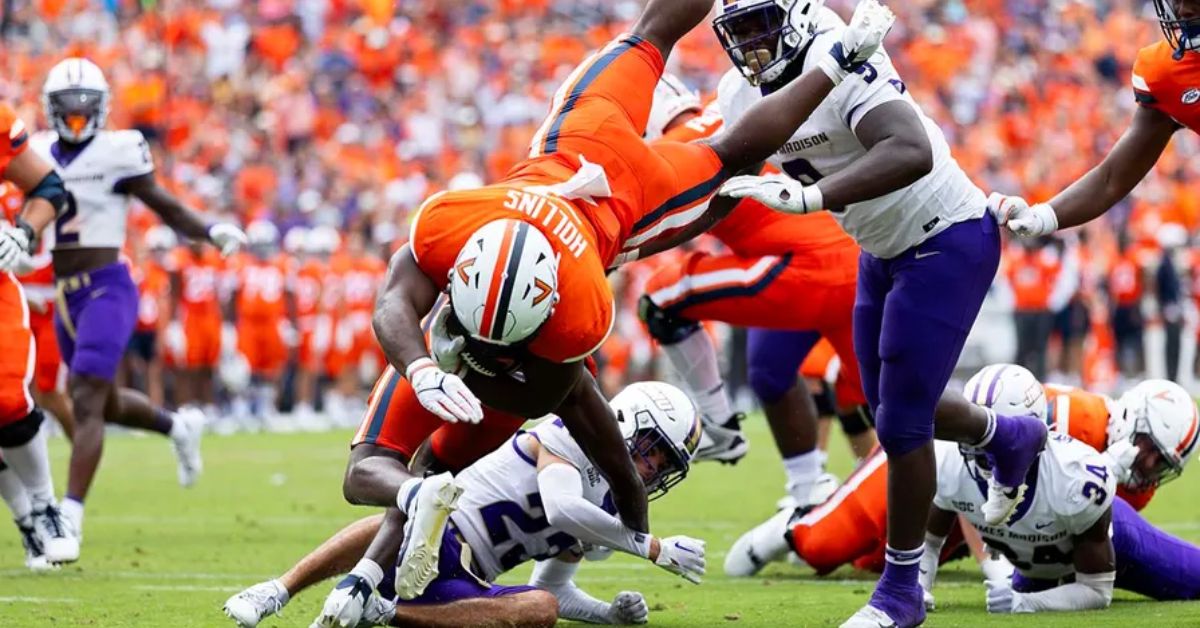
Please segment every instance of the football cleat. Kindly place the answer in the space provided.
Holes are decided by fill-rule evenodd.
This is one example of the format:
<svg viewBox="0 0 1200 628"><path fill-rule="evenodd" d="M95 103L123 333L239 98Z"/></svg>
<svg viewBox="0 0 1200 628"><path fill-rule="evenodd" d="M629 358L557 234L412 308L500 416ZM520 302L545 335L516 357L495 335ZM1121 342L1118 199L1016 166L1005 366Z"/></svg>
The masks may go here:
<svg viewBox="0 0 1200 628"><path fill-rule="evenodd" d="M33 528L43 547L45 558L52 563L68 563L78 560L80 553L80 541L72 524L63 517L57 505L51 503L46 505L42 510L33 512Z"/></svg>
<svg viewBox="0 0 1200 628"><path fill-rule="evenodd" d="M27 523L15 521L22 538L22 543L25 550L25 565L29 570L38 571L53 569L54 565L44 556L44 549L35 529L31 518L27 518Z"/></svg>
<svg viewBox="0 0 1200 628"><path fill-rule="evenodd" d="M768 563L781 560L791 551L785 536L789 524L796 516L796 510L786 509L778 512L770 518L739 537L726 555L724 569L727 576L734 577L750 577L762 570Z"/></svg>
<svg viewBox="0 0 1200 628"><path fill-rule="evenodd" d="M703 432L699 447L693 459L695 461L714 460L727 464L735 464L748 453L749 445L740 428L740 421L744 419L744 413L736 413L721 424L703 421Z"/></svg>
<svg viewBox="0 0 1200 628"><path fill-rule="evenodd" d="M452 474L448 472L426 478L422 482L408 510L408 520L405 531L405 539L396 573L396 593L401 599L410 600L418 597L437 576L440 548L450 514L457 508L457 502L463 491L456 483Z"/></svg>
<svg viewBox="0 0 1200 628"><path fill-rule="evenodd" d="M987 501L980 508L988 525L998 525L1008 520L1025 498L1027 487L1024 481L1030 468L1037 464L1048 437L1048 430L1045 423L1031 418L1023 418L1016 421L1011 443L1005 443L1006 447L992 449L986 454L993 473L989 481Z"/></svg>
<svg viewBox="0 0 1200 628"><path fill-rule="evenodd" d="M840 628L898 628L899 624L884 612L869 605L865 605L845 622L841 624Z"/></svg>
<svg viewBox="0 0 1200 628"><path fill-rule="evenodd" d="M242 591L228 599L223 608L225 614L229 617L241 628L254 628L264 619L272 615L281 614L282 609L287 603L286 593L276 581L272 580L256 584Z"/></svg>
<svg viewBox="0 0 1200 628"><path fill-rule="evenodd" d="M342 579L329 594L326 599L321 612L309 628L353 628L359 625L369 598L375 594L371 586L363 577L353 574L349 574Z"/></svg>
<svg viewBox="0 0 1200 628"><path fill-rule="evenodd" d="M361 618L356 628L367 628L373 626L386 626L390 624L396 612L396 608L394 603L381 597L376 593L373 592L367 599Z"/></svg>
<svg viewBox="0 0 1200 628"><path fill-rule="evenodd" d="M179 423L181 428L178 436L172 438L172 443L177 459L177 468L178 480L181 486L188 487L194 485L203 468L200 448L205 422L205 416L199 409L192 407L184 407L174 414L173 420Z"/></svg>

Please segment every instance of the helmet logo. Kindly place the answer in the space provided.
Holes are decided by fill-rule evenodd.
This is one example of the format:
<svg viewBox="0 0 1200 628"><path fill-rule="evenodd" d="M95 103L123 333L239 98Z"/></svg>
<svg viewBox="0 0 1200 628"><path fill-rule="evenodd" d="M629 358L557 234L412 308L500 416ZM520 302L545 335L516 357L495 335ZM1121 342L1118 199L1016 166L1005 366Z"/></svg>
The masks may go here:
<svg viewBox="0 0 1200 628"><path fill-rule="evenodd" d="M478 258L472 257L461 262L454 268L459 275L460 279L463 283L467 283L469 280L467 270L473 266L475 261Z"/></svg>
<svg viewBox="0 0 1200 628"><path fill-rule="evenodd" d="M545 282L539 278L535 278L535 288L539 291L533 300L533 305L538 305L553 294L553 289Z"/></svg>

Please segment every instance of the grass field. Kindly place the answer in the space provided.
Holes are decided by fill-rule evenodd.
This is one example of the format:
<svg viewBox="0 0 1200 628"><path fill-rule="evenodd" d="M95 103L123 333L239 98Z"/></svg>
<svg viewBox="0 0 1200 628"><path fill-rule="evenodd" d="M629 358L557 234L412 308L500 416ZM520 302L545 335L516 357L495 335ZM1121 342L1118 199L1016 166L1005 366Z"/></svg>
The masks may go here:
<svg viewBox="0 0 1200 628"><path fill-rule="evenodd" d="M152 627L233 626L220 611L224 600L242 587L277 574L343 524L368 511L347 506L339 495L347 433L212 437L205 442L206 473L197 487L186 492L175 484L174 460L165 441L151 438L113 438L107 443L103 468L89 504L83 560L52 574L26 573L15 529L0 535L0 626L122 626ZM652 606L651 624L663 626L834 626L860 606L871 590L872 578L847 569L823 579L783 564L770 567L760 579L732 580L720 575L724 553L741 532L770 515L773 502L781 495L783 477L762 420L748 421L753 453L735 468L701 464L686 482L652 507L653 530L661 534L687 534L707 539L711 573L702 586L693 586L643 562L620 557L583 566L578 583L598 597L609 598L620 590L642 590ZM928 626L1200 626L1200 603L1153 603L1121 592L1109 612L990 618L984 610L984 591L973 566L962 562L939 577L938 611L930 616ZM1162 489L1147 513L1150 519L1175 534L1200 541L1200 469L1192 468L1190 475ZM329 588L323 585L295 598L280 618L267 620L263 626L308 626ZM59 440L51 446L60 487L65 477L66 445ZM832 470L844 476L850 463L838 443ZM529 573L527 568L506 576L505 583L519 583Z"/></svg>

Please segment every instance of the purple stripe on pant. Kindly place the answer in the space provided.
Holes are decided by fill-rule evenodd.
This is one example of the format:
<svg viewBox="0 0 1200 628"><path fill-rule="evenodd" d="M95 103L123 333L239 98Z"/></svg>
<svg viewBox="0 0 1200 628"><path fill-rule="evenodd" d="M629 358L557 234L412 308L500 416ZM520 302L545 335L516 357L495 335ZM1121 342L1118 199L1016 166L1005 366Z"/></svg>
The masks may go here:
<svg viewBox="0 0 1200 628"><path fill-rule="evenodd" d="M420 596L412 600L394 600L399 605L424 604L445 604L475 598L491 598L517 594L537 589L530 586L505 586L482 582L462 566L462 546L456 535L452 526L448 524L449 528L444 535L440 548L437 577ZM394 584L389 587L394 589Z"/></svg>
<svg viewBox="0 0 1200 628"><path fill-rule="evenodd" d="M58 278L58 283L67 287L59 290L61 298L55 313L55 329L62 357L72 375L86 375L112 381L132 335L136 323L138 304L138 292L126 265L119 262L98 269L64 278Z"/></svg>
<svg viewBox="0 0 1200 628"><path fill-rule="evenodd" d="M950 377L996 271L1000 254L999 228L989 213L982 218L958 223L893 259L879 259L865 252L861 254L854 319L854 342L866 397L875 414L878 437L888 456L900 456L933 439L933 410Z"/></svg>

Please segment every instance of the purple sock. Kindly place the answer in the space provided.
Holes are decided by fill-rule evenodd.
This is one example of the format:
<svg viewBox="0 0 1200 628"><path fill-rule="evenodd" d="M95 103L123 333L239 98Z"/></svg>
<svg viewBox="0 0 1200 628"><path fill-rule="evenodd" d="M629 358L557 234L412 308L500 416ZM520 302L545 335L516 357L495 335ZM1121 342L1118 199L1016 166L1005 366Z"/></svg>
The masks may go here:
<svg viewBox="0 0 1200 628"><path fill-rule="evenodd" d="M174 420L172 414L161 408L156 408L154 421L150 427L151 430L168 436L174 424Z"/></svg>
<svg viewBox="0 0 1200 628"><path fill-rule="evenodd" d="M910 550L895 550L889 546L886 550L886 564L882 575L870 600L870 605L886 613L901 626L913 626L919 624L924 618L923 600L918 578L920 560L924 550L920 547Z"/></svg>

